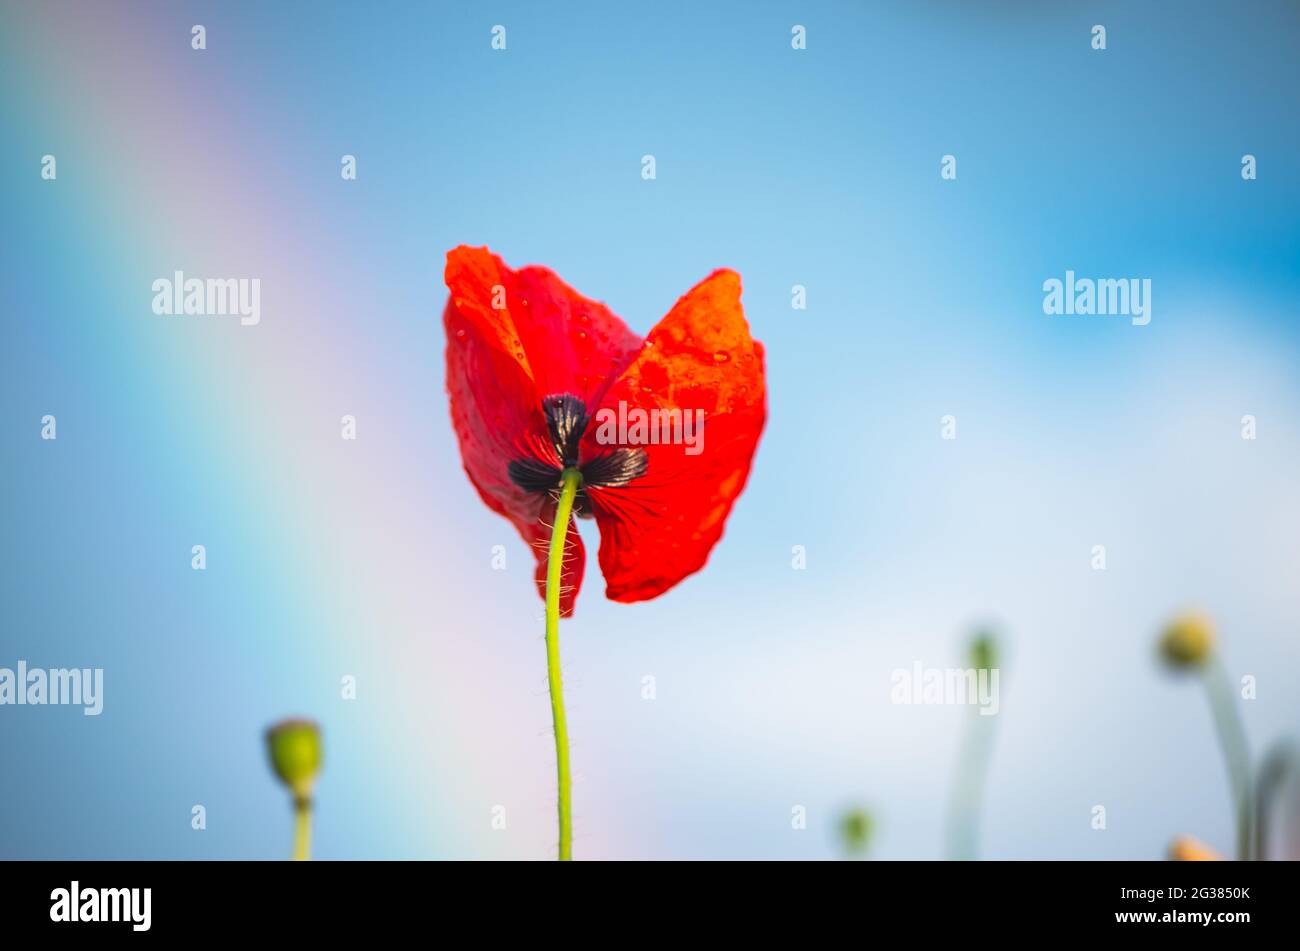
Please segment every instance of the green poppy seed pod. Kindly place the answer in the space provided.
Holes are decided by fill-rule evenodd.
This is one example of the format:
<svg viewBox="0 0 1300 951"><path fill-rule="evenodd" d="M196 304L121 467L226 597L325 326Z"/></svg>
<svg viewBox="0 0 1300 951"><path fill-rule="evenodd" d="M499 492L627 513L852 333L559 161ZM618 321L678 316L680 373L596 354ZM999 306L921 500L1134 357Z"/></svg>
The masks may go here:
<svg viewBox="0 0 1300 951"><path fill-rule="evenodd" d="M969 650L970 666L977 670L985 669L991 670L997 667L998 661L997 643L993 634L989 632L980 632L972 640Z"/></svg>
<svg viewBox="0 0 1300 951"><path fill-rule="evenodd" d="M320 730L316 723L302 719L287 719L269 728L266 734L271 765L278 778L287 785L296 797L304 798L309 796L322 762L322 747Z"/></svg>
<svg viewBox="0 0 1300 951"><path fill-rule="evenodd" d="M1175 670L1203 667L1213 653L1215 642L1213 625L1206 616L1194 614L1186 614L1174 619L1164 630L1159 645L1160 654L1166 663Z"/></svg>
<svg viewBox="0 0 1300 951"><path fill-rule="evenodd" d="M839 833L841 842L846 852L855 855L865 852L870 843L873 830L873 820L871 815L867 810L860 808L854 808L847 811L841 816L839 824Z"/></svg>

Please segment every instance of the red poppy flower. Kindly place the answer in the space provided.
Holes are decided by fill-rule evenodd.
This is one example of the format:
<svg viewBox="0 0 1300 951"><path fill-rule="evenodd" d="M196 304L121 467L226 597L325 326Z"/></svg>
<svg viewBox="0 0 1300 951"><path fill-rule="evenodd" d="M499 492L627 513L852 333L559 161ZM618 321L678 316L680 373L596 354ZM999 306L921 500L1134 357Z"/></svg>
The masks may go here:
<svg viewBox="0 0 1300 951"><path fill-rule="evenodd" d="M583 477L573 508L577 515L594 517L601 533L599 560L610 599L626 603L656 597L704 565L746 480L766 416L763 347L751 338L741 305L739 275L720 269L685 294L643 341L603 304L582 297L545 267L512 270L488 250L461 246L448 254L445 277L451 295L443 317L447 336L447 381L453 421L466 471L486 505L510 520L536 552L538 591L545 597L547 554L562 471L577 468ZM569 616L581 583L586 555L574 521L569 522L559 610Z"/></svg>

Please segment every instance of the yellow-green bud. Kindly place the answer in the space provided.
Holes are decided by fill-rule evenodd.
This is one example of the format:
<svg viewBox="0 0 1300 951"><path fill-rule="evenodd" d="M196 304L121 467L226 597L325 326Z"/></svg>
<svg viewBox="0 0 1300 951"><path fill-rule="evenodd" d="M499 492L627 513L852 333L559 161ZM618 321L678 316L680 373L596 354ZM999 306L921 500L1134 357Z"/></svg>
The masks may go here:
<svg viewBox="0 0 1300 951"><path fill-rule="evenodd" d="M287 719L269 728L266 734L271 765L278 778L289 787L296 797L305 798L309 796L322 763L322 747L320 730L316 723L302 719Z"/></svg>
<svg viewBox="0 0 1300 951"><path fill-rule="evenodd" d="M864 853L869 846L873 831L873 820L871 815L867 810L860 808L854 808L847 811L841 816L839 824L839 831L841 842L846 852L854 855Z"/></svg>
<svg viewBox="0 0 1300 951"><path fill-rule="evenodd" d="M1201 615L1187 614L1174 619L1164 630L1159 646L1161 655L1168 665L1177 669L1201 667L1208 661L1214 649L1215 641L1213 626L1209 619Z"/></svg>
<svg viewBox="0 0 1300 951"><path fill-rule="evenodd" d="M969 648L970 666L977 670L985 669L991 670L997 667L998 660L996 639L992 633L984 631L977 634L972 640Z"/></svg>

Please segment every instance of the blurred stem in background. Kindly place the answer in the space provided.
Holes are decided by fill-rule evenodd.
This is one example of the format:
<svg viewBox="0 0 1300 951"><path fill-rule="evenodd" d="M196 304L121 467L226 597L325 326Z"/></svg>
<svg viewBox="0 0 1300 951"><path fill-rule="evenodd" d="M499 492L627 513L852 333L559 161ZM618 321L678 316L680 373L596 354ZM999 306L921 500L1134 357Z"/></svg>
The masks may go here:
<svg viewBox="0 0 1300 951"><path fill-rule="evenodd" d="M1236 835L1236 859L1249 860L1252 856L1252 815L1254 803L1248 742L1239 715L1233 686L1217 654L1214 629L1208 618L1195 614L1187 614L1177 618L1166 627L1159 644L1160 652L1167 666L1176 671L1194 671L1200 675L1208 697L1218 740L1228 774L1233 798Z"/></svg>
<svg viewBox="0 0 1300 951"><path fill-rule="evenodd" d="M985 784L996 732L996 715L984 715L984 705L977 703L972 706L959 750L955 778L950 800L947 827L947 854L951 860L974 860L978 858L979 822ZM991 690L997 691L999 678L995 680L998 660L997 641L991 632L982 631L973 638L968 649L968 665L976 672L977 684L982 677Z"/></svg>
<svg viewBox="0 0 1300 951"><path fill-rule="evenodd" d="M295 817L295 829L293 859L297 861L308 861L310 857L311 829L311 801L309 797L295 797L294 801Z"/></svg>
<svg viewBox="0 0 1300 951"><path fill-rule="evenodd" d="M271 765L275 774L289 789L292 795L295 820L293 860L305 861L310 859L312 793L322 760L322 745L319 727L313 722L302 719L287 719L268 728L266 736Z"/></svg>
<svg viewBox="0 0 1300 951"><path fill-rule="evenodd" d="M1206 665L1203 676L1215 723L1216 731L1229 776L1236 816L1236 856L1238 860L1249 860L1252 856L1252 834L1251 821L1253 796L1251 790L1251 772L1247 739L1239 715L1232 685L1222 664L1217 657L1212 657Z"/></svg>
<svg viewBox="0 0 1300 951"><path fill-rule="evenodd" d="M1267 860L1273 847L1268 838L1274 830L1273 821L1274 812L1280 807L1294 802L1294 791L1290 785L1300 774L1300 753L1293 742L1285 740L1274 745L1261 765L1256 786L1255 847L1254 855L1257 860Z"/></svg>

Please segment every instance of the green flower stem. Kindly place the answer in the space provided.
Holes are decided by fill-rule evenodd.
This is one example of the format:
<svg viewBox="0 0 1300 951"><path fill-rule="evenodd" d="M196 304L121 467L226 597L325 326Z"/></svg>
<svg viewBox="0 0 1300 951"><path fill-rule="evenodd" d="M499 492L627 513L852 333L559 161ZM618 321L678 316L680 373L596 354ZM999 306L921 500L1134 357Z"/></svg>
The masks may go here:
<svg viewBox="0 0 1300 951"><path fill-rule="evenodd" d="M951 860L971 861L978 858L978 825L984 786L989 767L995 731L995 716L982 716L977 706L972 712L959 751L956 777L950 801L948 823L948 855Z"/></svg>
<svg viewBox="0 0 1300 951"><path fill-rule="evenodd" d="M1272 813L1278 797L1285 794L1289 780L1300 762L1300 754L1291 742L1284 741L1274 746L1265 757L1259 770L1256 784L1254 846L1254 856L1257 861L1268 860L1269 836Z"/></svg>
<svg viewBox="0 0 1300 951"><path fill-rule="evenodd" d="M1252 839L1251 818L1252 795L1248 743L1238 712L1233 690L1222 663L1215 656L1207 662L1204 672L1204 681L1214 720L1219 743L1229 775L1236 814L1237 860L1249 860L1252 856L1251 843Z"/></svg>
<svg viewBox="0 0 1300 951"><path fill-rule="evenodd" d="M298 861L308 861L310 857L311 829L311 801L309 796L294 796L295 828L293 860Z"/></svg>
<svg viewBox="0 0 1300 951"><path fill-rule="evenodd" d="M571 781L567 727L563 697L559 647L560 590L568 527L575 497L583 477L576 468L564 469L549 549L545 603L547 664L556 750L558 798L559 840L559 860L568 861L572 859Z"/></svg>

